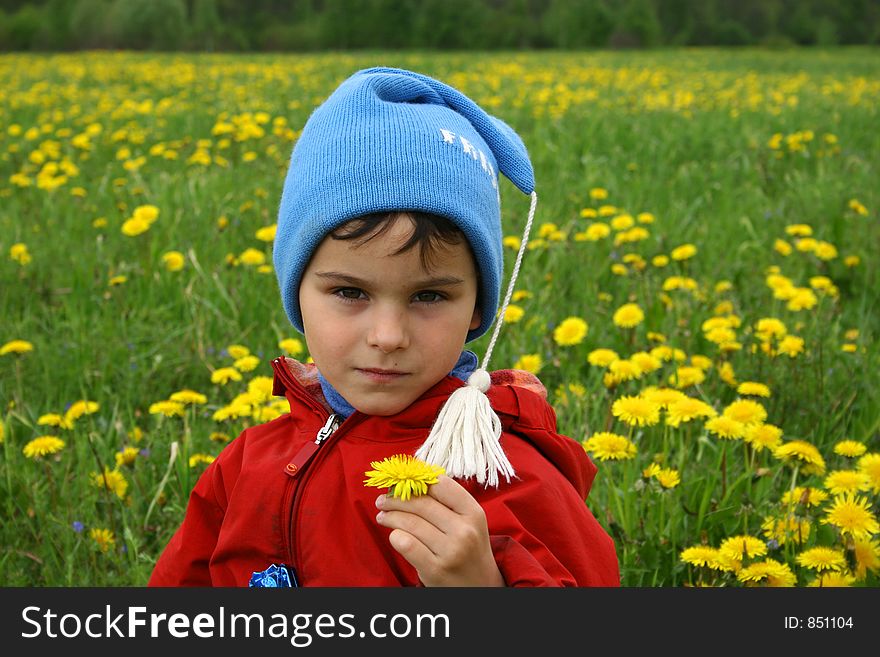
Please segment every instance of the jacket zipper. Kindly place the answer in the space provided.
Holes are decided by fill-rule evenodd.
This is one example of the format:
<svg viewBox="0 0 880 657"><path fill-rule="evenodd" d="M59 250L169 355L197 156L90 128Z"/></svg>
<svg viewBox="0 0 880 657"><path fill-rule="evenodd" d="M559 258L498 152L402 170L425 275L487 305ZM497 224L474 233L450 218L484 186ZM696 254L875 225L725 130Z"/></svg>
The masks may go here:
<svg viewBox="0 0 880 657"><path fill-rule="evenodd" d="M339 415L332 414L317 435L316 440L303 446L289 464L285 467L285 471L292 480L285 503L285 507L290 502L290 512L286 515L288 519L287 544L290 563L296 573L298 581L302 584L305 576L301 568L301 562L299 544L296 540L295 531L298 524L298 513L301 496L307 485L309 479L328 450L319 449L330 441L331 436L335 441L345 431L340 431L343 425L339 423ZM349 419L343 422L347 429L352 424L350 420L359 413L355 412ZM307 465L312 465L307 472L303 472Z"/></svg>

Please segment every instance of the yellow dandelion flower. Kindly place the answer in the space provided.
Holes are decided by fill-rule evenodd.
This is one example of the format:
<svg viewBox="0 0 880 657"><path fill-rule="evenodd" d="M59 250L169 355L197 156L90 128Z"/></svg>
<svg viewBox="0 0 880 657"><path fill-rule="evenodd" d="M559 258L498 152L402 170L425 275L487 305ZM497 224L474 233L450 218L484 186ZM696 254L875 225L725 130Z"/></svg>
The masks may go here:
<svg viewBox="0 0 880 657"><path fill-rule="evenodd" d="M677 369L675 373L669 376L668 382L680 389L700 384L705 380L705 373L701 368L690 366L682 366Z"/></svg>
<svg viewBox="0 0 880 657"><path fill-rule="evenodd" d="M812 228L807 224L793 224L786 226L785 231L789 236L800 237L807 237L812 236L813 232Z"/></svg>
<svg viewBox="0 0 880 657"><path fill-rule="evenodd" d="M745 425L750 425L762 423L767 417L766 409L759 403L751 400L741 399L733 402L723 409L722 414Z"/></svg>
<svg viewBox="0 0 880 657"><path fill-rule="evenodd" d="M855 577L848 573L842 572L827 572L822 574L807 585L808 587L831 588L851 587L856 582Z"/></svg>
<svg viewBox="0 0 880 657"><path fill-rule="evenodd" d="M705 356L701 355L693 355L690 359L691 365L705 372L712 368L713 364L711 359Z"/></svg>
<svg viewBox="0 0 880 657"><path fill-rule="evenodd" d="M719 547L719 551L722 555L740 563L745 558L753 558L766 555L767 551L766 543L758 538L748 535L737 535L724 540Z"/></svg>
<svg viewBox="0 0 880 657"><path fill-rule="evenodd" d="M619 358L618 354L613 350L605 348L600 348L592 351L587 355L587 360L591 365L601 367L606 367Z"/></svg>
<svg viewBox="0 0 880 657"><path fill-rule="evenodd" d="M295 356L301 354L304 349L302 342L299 339L293 338L282 339L278 344L279 348L287 353Z"/></svg>
<svg viewBox="0 0 880 657"><path fill-rule="evenodd" d="M24 266L28 264L33 260L26 244L22 243L15 243L10 247L9 254L10 259L19 263L19 265Z"/></svg>
<svg viewBox="0 0 880 657"><path fill-rule="evenodd" d="M539 372L543 365L543 360L539 354L524 354L513 364L513 369L526 371L536 375Z"/></svg>
<svg viewBox="0 0 880 657"><path fill-rule="evenodd" d="M525 312L523 308L517 305L509 304L505 310L504 319L504 323L515 323L521 320Z"/></svg>
<svg viewBox="0 0 880 657"><path fill-rule="evenodd" d="M739 384L737 388L737 393L742 395L751 396L757 396L767 398L771 396L770 388L766 385L762 383L746 381Z"/></svg>
<svg viewBox="0 0 880 657"><path fill-rule="evenodd" d="M134 218L127 219L122 225L121 231L124 235L132 237L140 235L146 232L150 229L151 224L145 221Z"/></svg>
<svg viewBox="0 0 880 657"><path fill-rule="evenodd" d="M623 422L632 426L649 426L657 424L659 421L660 405L649 400L636 396L623 396L614 401L612 405L612 412L614 416Z"/></svg>
<svg viewBox="0 0 880 657"><path fill-rule="evenodd" d="M99 488L104 488L109 491L114 493L122 500L125 496L129 485L123 474L117 469L111 470L105 467L104 473L96 472L91 472L90 477L92 485Z"/></svg>
<svg viewBox="0 0 880 657"><path fill-rule="evenodd" d="M784 257L788 256L792 253L793 249L790 243L784 240L780 239L776 239L774 242L773 247L775 251Z"/></svg>
<svg viewBox="0 0 880 657"><path fill-rule="evenodd" d="M844 265L849 268L853 268L858 266L861 261L860 257L856 255L849 255L844 258Z"/></svg>
<svg viewBox="0 0 880 657"><path fill-rule="evenodd" d="M863 216L867 216L869 213L867 208L857 199L851 199L848 203L848 208L853 211L857 214Z"/></svg>
<svg viewBox="0 0 880 657"><path fill-rule="evenodd" d="M423 495L427 493L429 485L437 483L439 476L446 473L442 467L431 465L410 455L401 454L392 456L380 461L375 461L370 464L373 469L365 472L364 485L370 487L389 488L389 495L400 498L405 501L411 497Z"/></svg>
<svg viewBox="0 0 880 657"><path fill-rule="evenodd" d="M767 559L763 561L754 563L741 569L737 574L737 579L749 586L753 586L762 582L769 587L792 587L796 585L796 577L787 564L771 559Z"/></svg>
<svg viewBox="0 0 880 657"><path fill-rule="evenodd" d="M274 241L276 233L277 228L277 224L278 223L263 227L257 230L255 234L256 239L265 242L270 242Z"/></svg>
<svg viewBox="0 0 880 657"><path fill-rule="evenodd" d="M771 424L759 423L746 426L743 438L754 450L759 452L765 449L772 451L781 444L783 432L779 427Z"/></svg>
<svg viewBox="0 0 880 657"><path fill-rule="evenodd" d="M612 319L614 324L619 327L626 328L632 328L641 323L644 319L644 313L638 305L634 303L629 303L623 305L615 311Z"/></svg>
<svg viewBox="0 0 880 657"><path fill-rule="evenodd" d="M232 344L234 345L229 345L226 349L227 352L232 359L238 359L242 358L251 354L250 349L244 345L236 344Z"/></svg>
<svg viewBox="0 0 880 657"><path fill-rule="evenodd" d="M826 477L823 483L824 487L829 490L832 494L837 495L845 493L856 493L860 491L869 491L871 488L871 481L867 474L863 472L855 470L837 470L829 473Z"/></svg>
<svg viewBox="0 0 880 657"><path fill-rule="evenodd" d="M171 272L176 272L182 270L185 264L185 258L184 254L178 251L172 250L162 254L161 258L167 270Z"/></svg>
<svg viewBox="0 0 880 657"><path fill-rule="evenodd" d="M651 265L657 268L661 268L665 267L669 264L669 260L668 256L660 254L661 255L654 256L651 260Z"/></svg>
<svg viewBox="0 0 880 657"><path fill-rule="evenodd" d="M737 382L733 366L730 362L725 361L719 366L718 371L719 378L725 383L731 386L736 386Z"/></svg>
<svg viewBox="0 0 880 657"><path fill-rule="evenodd" d="M104 528L94 528L89 531L89 538L96 543L96 545L101 552L106 553L115 547L115 538L113 533L111 530Z"/></svg>
<svg viewBox="0 0 880 657"><path fill-rule="evenodd" d="M608 193L607 189L599 187L594 187L589 190L589 195L592 200L604 200L608 198Z"/></svg>
<svg viewBox="0 0 880 657"><path fill-rule="evenodd" d="M505 236L502 242L504 246L511 249L515 251L519 251L521 244L521 238L517 236Z"/></svg>
<svg viewBox="0 0 880 657"><path fill-rule="evenodd" d="M47 455L54 454L58 452L65 447L66 442L54 436L45 435L33 439L23 446L22 451L25 457L32 459L40 458Z"/></svg>
<svg viewBox="0 0 880 657"><path fill-rule="evenodd" d="M719 557L718 549L707 546L699 545L689 547L681 551L679 557L682 562L692 565L702 567L709 566Z"/></svg>
<svg viewBox="0 0 880 657"><path fill-rule="evenodd" d="M680 261L686 260L696 255L697 249L695 245L691 244L687 244L674 248L670 254L670 256L673 260Z"/></svg>
<svg viewBox="0 0 880 657"><path fill-rule="evenodd" d="M138 449L131 446L127 446L114 454L117 468L123 466L129 466L134 463L139 453Z"/></svg>
<svg viewBox="0 0 880 657"><path fill-rule="evenodd" d="M825 470L825 464L824 460L816 447L806 441L800 440L792 440L774 449L773 453L775 457L780 459L787 463L799 465L801 471L807 474L823 474Z"/></svg>
<svg viewBox="0 0 880 657"><path fill-rule="evenodd" d="M3 344L0 348L0 356L11 354L17 354L19 355L33 351L33 344L24 340L13 340Z"/></svg>
<svg viewBox="0 0 880 657"><path fill-rule="evenodd" d="M189 468L194 468L200 465L205 464L211 464L216 458L215 456L207 454L199 453L195 453L190 456L188 462Z"/></svg>
<svg viewBox="0 0 880 657"><path fill-rule="evenodd" d="M653 462L642 470L642 476L647 479L656 477L661 470L661 466L657 462Z"/></svg>
<svg viewBox="0 0 880 657"><path fill-rule="evenodd" d="M65 414L65 419L68 423L72 423L84 415L96 413L101 408L97 402L86 400L78 400L69 407Z"/></svg>
<svg viewBox="0 0 880 657"><path fill-rule="evenodd" d="M247 391L255 403L265 403L271 401L273 394L273 378L265 376L256 376L248 382Z"/></svg>
<svg viewBox="0 0 880 657"><path fill-rule="evenodd" d="M682 397L673 401L667 407L666 424L673 427L678 427L683 422L688 422L700 418L714 418L717 414L716 410L704 401L684 395L682 392Z"/></svg>
<svg viewBox="0 0 880 657"><path fill-rule="evenodd" d="M253 355L249 355L238 359L233 363L233 367L241 372L246 372L253 371L259 364L259 358Z"/></svg>
<svg viewBox="0 0 880 657"><path fill-rule="evenodd" d="M219 368L213 371L211 375L211 383L224 385L230 381L240 381L242 377L239 371L233 367L226 367L222 368Z"/></svg>
<svg viewBox="0 0 880 657"><path fill-rule="evenodd" d="M633 354L629 360L636 364L643 374L647 374L656 371L662 367L662 363L659 359L647 352L641 351Z"/></svg>
<svg viewBox="0 0 880 657"><path fill-rule="evenodd" d="M224 433L220 432L213 432L209 435L209 439L214 442L223 443L227 443L231 440L230 436Z"/></svg>
<svg viewBox="0 0 880 657"><path fill-rule="evenodd" d="M833 450L835 454L851 458L857 457L863 455L867 449L866 445L860 442L852 440L843 440L835 444Z"/></svg>
<svg viewBox="0 0 880 657"><path fill-rule="evenodd" d="M657 480L663 488L670 489L678 485L681 481L680 474L678 470L668 468L664 468L659 470L655 476Z"/></svg>
<svg viewBox="0 0 880 657"><path fill-rule="evenodd" d="M611 229L609 225L603 222L596 222L589 225L584 232L585 239L588 241L597 241L605 238L609 236L611 232Z"/></svg>
<svg viewBox="0 0 880 657"><path fill-rule="evenodd" d="M205 404L207 401L207 397L203 394L197 392L190 389L184 389L174 393L169 398L170 401L179 402L183 404Z"/></svg>
<svg viewBox="0 0 880 657"><path fill-rule="evenodd" d="M880 493L880 453L869 453L862 456L857 463L858 469L867 475L871 481L872 491L875 494Z"/></svg>
<svg viewBox="0 0 880 657"><path fill-rule="evenodd" d="M734 330L725 326L718 326L710 329L704 333L705 339L715 344L721 344L735 341L737 336Z"/></svg>
<svg viewBox="0 0 880 657"><path fill-rule="evenodd" d="M685 394L678 390L667 388L650 387L640 392L640 396L659 405L663 409L667 409L674 403L688 398Z"/></svg>
<svg viewBox="0 0 880 657"><path fill-rule="evenodd" d="M796 560L798 564L806 568L817 571L819 573L826 571L838 571L846 568L846 560L843 551L823 546L819 546L806 550L797 555Z"/></svg>
<svg viewBox="0 0 880 657"><path fill-rule="evenodd" d="M64 416L56 413L48 413L40 416L37 420L36 424L42 426L56 426L63 429L71 429L73 426L72 422L67 421Z"/></svg>
<svg viewBox="0 0 880 657"><path fill-rule="evenodd" d="M602 461L609 460L627 460L635 457L637 450L636 446L629 440L625 437L611 432L597 432L588 439L582 442L584 449L595 457Z"/></svg>
<svg viewBox="0 0 880 657"><path fill-rule="evenodd" d="M634 218L629 214L621 214L612 218L610 222L611 227L616 231L625 231L634 226L635 222Z"/></svg>
<svg viewBox="0 0 880 657"><path fill-rule="evenodd" d="M855 540L868 538L873 534L880 533L880 525L870 509L871 505L869 499L848 493L835 497L825 516L821 521L824 524L830 524L834 526L844 535L852 536Z"/></svg>
<svg viewBox="0 0 880 657"><path fill-rule="evenodd" d="M720 438L725 439L738 439L743 438L745 431L745 425L729 416L722 415L710 419L704 423L706 430Z"/></svg>
<svg viewBox="0 0 880 657"><path fill-rule="evenodd" d="M243 264L249 266L256 266L263 265L266 261L266 257L265 253L253 248L248 248L239 255L239 261Z"/></svg>
<svg viewBox="0 0 880 657"><path fill-rule="evenodd" d="M151 224L157 219L160 212L159 208L153 205L143 205L136 207L133 213L133 217Z"/></svg>
<svg viewBox="0 0 880 657"><path fill-rule="evenodd" d="M869 538L854 539L853 551L856 561L855 576L859 579L864 579L868 571L877 572L880 568L880 544L877 543L877 539Z"/></svg>
<svg viewBox="0 0 880 657"><path fill-rule="evenodd" d="M569 346L578 344L583 341L588 331L588 323L579 317L569 317L564 320L554 329L553 337L556 343L561 346Z"/></svg>
<svg viewBox="0 0 880 657"><path fill-rule="evenodd" d="M643 375L644 371L636 362L628 359L619 359L610 363L608 367L609 373L614 377L615 381L620 382L638 379Z"/></svg>
<svg viewBox="0 0 880 657"><path fill-rule="evenodd" d="M802 353L803 354L805 342L802 338L791 335L787 335L780 340L778 346L778 352L793 358Z"/></svg>
<svg viewBox="0 0 880 657"><path fill-rule="evenodd" d="M760 340L767 341L773 339L779 340L787 335L787 329L785 325L782 321L775 318L760 318L755 325L755 334Z"/></svg>
<svg viewBox="0 0 880 657"><path fill-rule="evenodd" d="M179 401L165 400L164 401L154 402L149 408L149 414L162 415L168 417L178 416L181 417L185 414L185 407L183 403Z"/></svg>
<svg viewBox="0 0 880 657"><path fill-rule="evenodd" d="M810 487L803 487L797 486L792 490L786 491L781 498L781 503L786 506L800 504L806 507L816 507L823 503L828 497L828 493L816 488Z"/></svg>

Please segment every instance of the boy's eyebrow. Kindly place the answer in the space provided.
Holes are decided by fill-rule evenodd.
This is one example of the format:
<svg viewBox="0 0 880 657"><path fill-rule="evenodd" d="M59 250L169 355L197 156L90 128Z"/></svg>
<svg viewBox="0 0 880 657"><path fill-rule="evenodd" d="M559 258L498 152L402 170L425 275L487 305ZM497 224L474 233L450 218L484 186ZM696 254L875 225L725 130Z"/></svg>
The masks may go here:
<svg viewBox="0 0 880 657"><path fill-rule="evenodd" d="M333 279L342 281L358 287L369 287L370 283L367 281L343 272L327 271L319 271L314 273L315 276L326 279ZM451 286L463 284L464 280L454 276L443 276L414 282L412 287L421 288L430 287Z"/></svg>

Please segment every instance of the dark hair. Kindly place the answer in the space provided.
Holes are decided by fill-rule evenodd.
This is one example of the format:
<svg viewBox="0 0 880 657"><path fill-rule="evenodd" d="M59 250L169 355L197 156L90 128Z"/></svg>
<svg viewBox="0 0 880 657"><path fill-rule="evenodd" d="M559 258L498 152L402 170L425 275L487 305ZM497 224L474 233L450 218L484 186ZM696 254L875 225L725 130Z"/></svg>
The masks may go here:
<svg viewBox="0 0 880 657"><path fill-rule="evenodd" d="M462 231L449 220L441 216L417 211L393 211L363 215L347 222L329 233L334 240L357 240L356 245L361 246L372 239L385 233L397 219L408 218L412 223L413 231L408 240L391 255L398 255L418 246L421 264L427 270L431 269L432 260L441 246L465 243L473 258L470 245ZM479 290L479 269L474 258L475 268L477 272Z"/></svg>

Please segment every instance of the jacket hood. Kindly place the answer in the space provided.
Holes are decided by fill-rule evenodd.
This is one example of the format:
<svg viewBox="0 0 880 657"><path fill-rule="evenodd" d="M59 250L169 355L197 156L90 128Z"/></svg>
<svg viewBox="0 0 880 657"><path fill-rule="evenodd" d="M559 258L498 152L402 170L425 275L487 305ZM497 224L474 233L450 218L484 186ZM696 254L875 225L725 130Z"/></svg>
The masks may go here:
<svg viewBox="0 0 880 657"><path fill-rule="evenodd" d="M514 432L528 441L568 479L584 500L587 497L597 470L581 445L573 439L557 433L556 414L548 402L546 388L536 376L526 371L507 369L490 372L491 386L487 393L493 408L501 421L503 432ZM288 357L279 357L272 362L274 373L273 394L286 397L293 411L309 409L319 414L322 419L333 412L322 391L315 363L303 363ZM386 419L390 426L402 430L425 430L425 438L442 405L452 392L465 384L455 377L446 376L406 409Z"/></svg>

